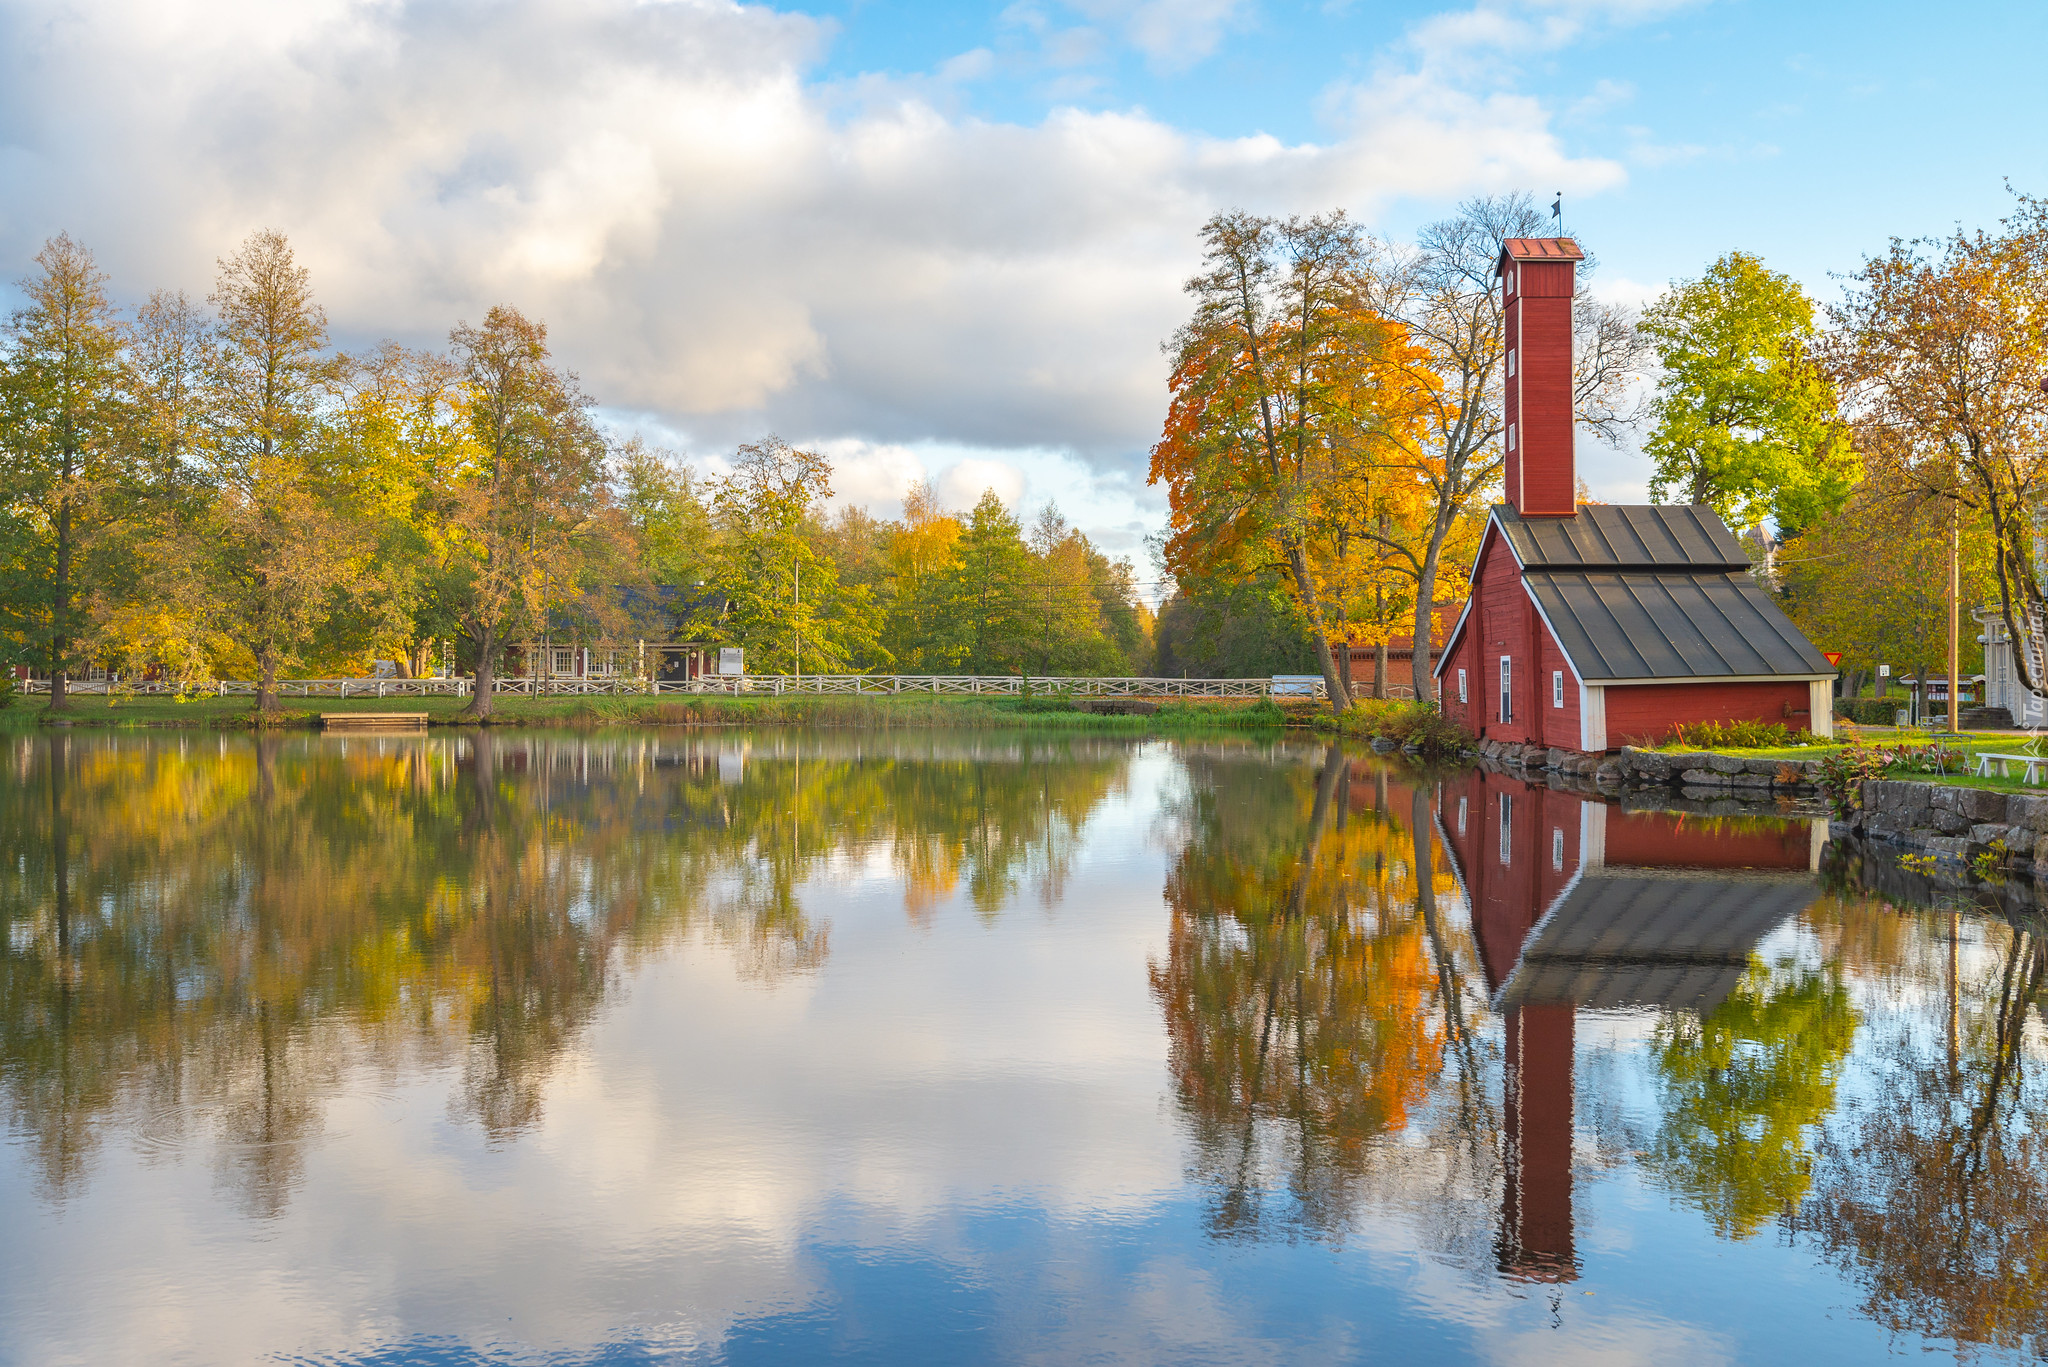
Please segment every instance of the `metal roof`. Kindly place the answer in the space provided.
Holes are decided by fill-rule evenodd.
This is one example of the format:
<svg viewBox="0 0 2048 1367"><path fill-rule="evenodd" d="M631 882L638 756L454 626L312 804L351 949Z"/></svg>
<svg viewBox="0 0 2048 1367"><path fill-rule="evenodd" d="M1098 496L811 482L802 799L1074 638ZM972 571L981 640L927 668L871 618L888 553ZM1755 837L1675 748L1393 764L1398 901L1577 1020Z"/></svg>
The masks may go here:
<svg viewBox="0 0 2048 1367"><path fill-rule="evenodd" d="M1506 504L1493 510L1518 559L1526 569L1680 569L1721 571L1746 569L1750 558L1712 509L1704 505L1640 505L1584 504L1570 517L1525 518Z"/></svg>
<svg viewBox="0 0 2048 1367"><path fill-rule="evenodd" d="M1543 571L1526 572L1524 578L1560 645L1584 682L1777 676L1833 677L1835 670L1748 573Z"/></svg>
<svg viewBox="0 0 2048 1367"><path fill-rule="evenodd" d="M1495 1003L1499 1008L1561 1002L1595 1009L1639 1005L1709 1011L1738 984L1757 941L1813 902L1819 887L1810 876L1610 868L1581 877L1533 930Z"/></svg>
<svg viewBox="0 0 2048 1367"><path fill-rule="evenodd" d="M1584 260L1584 253L1572 238L1509 238L1503 242L1503 256L1515 260Z"/></svg>

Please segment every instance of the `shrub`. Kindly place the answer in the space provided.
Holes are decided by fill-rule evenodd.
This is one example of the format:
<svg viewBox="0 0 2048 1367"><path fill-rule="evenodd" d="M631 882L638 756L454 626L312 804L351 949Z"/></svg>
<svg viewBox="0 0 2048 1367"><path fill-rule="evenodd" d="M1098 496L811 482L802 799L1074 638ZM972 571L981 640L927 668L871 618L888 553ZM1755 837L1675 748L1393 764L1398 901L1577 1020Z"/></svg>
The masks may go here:
<svg viewBox="0 0 2048 1367"><path fill-rule="evenodd" d="M1906 705L1903 697L1871 698L1837 699L1834 705L1835 712L1853 722L1865 725L1893 725L1897 711Z"/></svg>
<svg viewBox="0 0 2048 1367"><path fill-rule="evenodd" d="M1793 732L1782 724L1759 721L1737 721L1733 722L1705 722L1682 725L1673 729L1673 740L1684 745L1702 749L1742 748L1747 749L1776 748L1814 744L1818 738L1804 730Z"/></svg>
<svg viewBox="0 0 2048 1367"><path fill-rule="evenodd" d="M11 668L0 667L0 710L10 706L17 695L18 689L17 681Z"/></svg>
<svg viewBox="0 0 2048 1367"><path fill-rule="evenodd" d="M1365 699L1355 702L1342 719L1341 727L1345 732L1383 738L1431 755L1455 754L1471 746L1474 738L1460 725L1444 716L1435 704L1410 700Z"/></svg>

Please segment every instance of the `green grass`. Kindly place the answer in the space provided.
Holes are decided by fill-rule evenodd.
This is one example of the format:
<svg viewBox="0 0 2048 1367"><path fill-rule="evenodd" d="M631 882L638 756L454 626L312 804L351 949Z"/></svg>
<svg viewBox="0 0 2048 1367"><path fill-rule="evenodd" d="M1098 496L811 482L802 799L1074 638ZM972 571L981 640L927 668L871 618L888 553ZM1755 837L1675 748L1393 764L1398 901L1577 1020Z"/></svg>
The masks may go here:
<svg viewBox="0 0 2048 1367"><path fill-rule="evenodd" d="M1106 715L1047 706L1049 700L963 697L735 697L707 695L653 697L622 695L495 699L492 725L533 726L649 725L862 727L867 728L1012 728L1120 732L1197 727L1279 726L1286 718L1271 702L1173 702L1151 716ZM74 697L67 715L75 727L245 729L258 724L252 698L199 696L183 701L160 697L106 698ZM431 726L471 724L466 699L447 697L285 699L266 724L281 727L317 727L322 712L426 712ZM48 702L22 698L0 711L0 729L20 731L43 725Z"/></svg>

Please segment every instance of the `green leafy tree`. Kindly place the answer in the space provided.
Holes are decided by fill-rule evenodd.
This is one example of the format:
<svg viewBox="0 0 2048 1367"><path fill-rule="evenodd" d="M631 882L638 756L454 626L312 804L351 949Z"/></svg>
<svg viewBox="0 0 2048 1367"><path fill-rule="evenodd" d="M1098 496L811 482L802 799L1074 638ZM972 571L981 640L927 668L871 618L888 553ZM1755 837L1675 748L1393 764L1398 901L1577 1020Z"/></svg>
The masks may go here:
<svg viewBox="0 0 2048 1367"><path fill-rule="evenodd" d="M41 270L18 283L28 302L8 320L0 368L0 508L6 515L5 612L12 629L51 674L51 710L65 710L67 677L83 665L92 630L80 581L95 534L130 514L132 503L127 457L123 328L90 252L65 234L47 241L34 259Z"/></svg>
<svg viewBox="0 0 2048 1367"><path fill-rule="evenodd" d="M840 584L836 567L811 534L814 508L830 496L830 466L824 457L771 437L738 449L733 473L718 483L711 498L711 516L717 533L708 580L731 605L713 635L746 648L750 673L835 673L887 658L877 634L881 622L868 588Z"/></svg>
<svg viewBox="0 0 2048 1367"><path fill-rule="evenodd" d="M1653 1056L1663 1091L1663 1120L1646 1162L1652 1172L1707 1214L1718 1235L1747 1239L1767 1220L1798 1206L1815 1177L1809 1140L1834 1109L1836 1088L1858 1024L1838 971L1818 971L1786 962L1773 969L1757 963L1729 997L1701 1018L1675 1014L1658 1028Z"/></svg>
<svg viewBox="0 0 2048 1367"><path fill-rule="evenodd" d="M1643 446L1657 470L1650 486L1653 499L1707 504L1732 525L1750 527L1768 519L1790 532L1842 507L1860 474L1860 464L1838 406L1835 386L1813 354L1816 333L1813 304L1792 278L1767 269L1756 256L1734 251L1715 262L1699 280L1682 282L1644 312L1640 327L1653 342L1662 371L1653 402L1654 430Z"/></svg>
<svg viewBox="0 0 2048 1367"><path fill-rule="evenodd" d="M687 587L703 580L707 571L706 549L710 536L710 517L699 483L690 468L670 453L634 437L622 444L614 457L613 480L619 504L633 533L641 570L651 583Z"/></svg>
<svg viewBox="0 0 2048 1367"><path fill-rule="evenodd" d="M932 626L932 654L972 674L1022 673L1030 661L1033 627L1028 596L1035 572L1017 520L992 490L983 493L953 548L956 559L947 570L928 581L926 587L935 600L934 609L923 616Z"/></svg>

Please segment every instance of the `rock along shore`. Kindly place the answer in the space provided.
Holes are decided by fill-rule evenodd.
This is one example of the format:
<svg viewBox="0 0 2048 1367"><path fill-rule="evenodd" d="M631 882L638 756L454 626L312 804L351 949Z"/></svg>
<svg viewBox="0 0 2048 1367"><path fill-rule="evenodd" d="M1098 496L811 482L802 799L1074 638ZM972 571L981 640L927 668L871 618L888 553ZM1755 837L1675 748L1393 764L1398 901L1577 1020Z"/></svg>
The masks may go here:
<svg viewBox="0 0 2048 1367"><path fill-rule="evenodd" d="M1479 742L1476 752L1481 758L1505 767L1563 775L1588 780L1603 790L1658 788L1673 790L1694 799L1732 798L1769 801L1786 797L1814 797L1817 793L1817 761L1752 758L1704 752L1665 753L1628 747L1615 754L1597 754L1488 740Z"/></svg>

